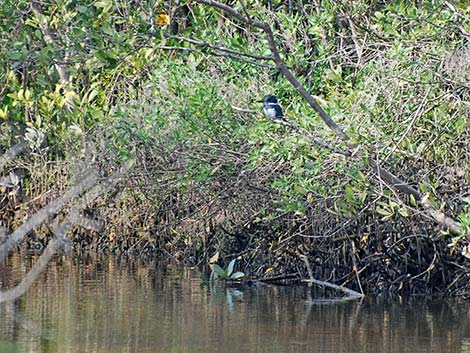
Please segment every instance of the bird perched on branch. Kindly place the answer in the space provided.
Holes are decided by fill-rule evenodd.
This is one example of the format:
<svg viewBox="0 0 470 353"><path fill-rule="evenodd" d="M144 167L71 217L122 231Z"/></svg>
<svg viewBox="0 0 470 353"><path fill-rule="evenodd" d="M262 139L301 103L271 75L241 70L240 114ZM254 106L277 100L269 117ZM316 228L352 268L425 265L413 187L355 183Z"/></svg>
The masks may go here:
<svg viewBox="0 0 470 353"><path fill-rule="evenodd" d="M301 130L295 125L290 123L286 120L283 112L281 108L278 103L277 97L273 95L267 95L263 101L263 109L265 114L269 119L282 125L287 126L299 132Z"/></svg>
<svg viewBox="0 0 470 353"><path fill-rule="evenodd" d="M266 116L271 120L285 120L283 112L281 108L278 103L278 101L276 97L272 95L268 95L264 98L263 105L263 109Z"/></svg>

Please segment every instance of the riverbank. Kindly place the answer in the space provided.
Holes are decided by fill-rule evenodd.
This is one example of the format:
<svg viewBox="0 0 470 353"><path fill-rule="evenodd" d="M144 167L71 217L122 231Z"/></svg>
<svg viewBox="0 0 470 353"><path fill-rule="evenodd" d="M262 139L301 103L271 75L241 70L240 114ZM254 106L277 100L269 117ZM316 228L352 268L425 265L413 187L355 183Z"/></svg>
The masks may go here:
<svg viewBox="0 0 470 353"><path fill-rule="evenodd" d="M21 6L2 6L0 14L4 20L0 41L0 146L1 230L4 242L0 249L0 262L21 240L33 247L45 246L54 237L65 248L71 244L79 251L165 255L181 263L204 266L218 253L221 267L235 259L243 272L255 278L286 276L321 280L343 285L363 293L424 294L469 298L470 247L470 182L469 63L467 9L457 3L355 2L322 1L321 5L297 2L289 9L281 3L272 8L256 1L243 11L214 2L199 1L156 9L147 4L135 8L129 4L101 3L90 6L21 2ZM276 94L288 124L270 120L262 114L264 96Z"/></svg>
<svg viewBox="0 0 470 353"><path fill-rule="evenodd" d="M91 252L137 256L163 256L182 264L207 268L213 255L219 251L220 264L224 266L232 259L237 259L237 265L248 277L260 279L274 277L294 279L309 278L308 268L303 259L307 259L314 278L342 285L369 295L377 294L424 295L468 298L469 284L467 278L469 274L468 261L459 251L451 251L448 239L440 233L439 228L420 213L407 217L397 214L386 219L371 208L365 209L349 218L341 217L331 212L332 202L329 197L310 204L304 214L279 212L278 206L282 196L268 187L264 169L253 170L245 177L241 172L231 175L214 173L208 182L192 183L183 192L177 183L168 183L170 176L175 177L173 166L165 173L152 161L155 174L149 172L151 154L146 153L133 165L132 169L115 184L114 188L89 201L80 213L99 224L95 230L74 224L65 236L72 241L73 254L84 254ZM16 189L8 188L1 204L2 223L9 229L15 230L64 192L70 176L68 170L81 170L69 162L57 161L48 163L47 179L31 154L16 165L25 171L30 185L40 185L39 180L47 180L49 184L25 192L23 182ZM45 223L28 234L23 245L40 251L54 235L53 223ZM64 219L69 209L64 208L55 219ZM165 186L154 180L168 180ZM107 170L118 169L109 165Z"/></svg>

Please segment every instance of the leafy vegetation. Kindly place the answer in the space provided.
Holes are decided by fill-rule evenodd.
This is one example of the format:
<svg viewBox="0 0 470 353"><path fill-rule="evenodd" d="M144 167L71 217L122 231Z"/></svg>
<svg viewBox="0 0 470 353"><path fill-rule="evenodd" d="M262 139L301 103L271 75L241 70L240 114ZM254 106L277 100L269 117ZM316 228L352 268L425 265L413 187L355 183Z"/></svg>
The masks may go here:
<svg viewBox="0 0 470 353"><path fill-rule="evenodd" d="M227 281L234 281L239 280L244 277L245 277L244 273L239 271L235 272L233 272L235 266L236 260L237 259L232 259L229 263L225 269L216 264L212 264L211 266L212 270L209 281L210 280L212 282L216 280Z"/></svg>
<svg viewBox="0 0 470 353"><path fill-rule="evenodd" d="M269 57L270 50L264 34L209 6L187 1L175 6L153 1L116 2L59 0L49 5L34 1L6 1L0 9L0 87L1 142L7 147L24 134L40 148L10 170L27 169L27 177L23 184L24 197L45 202L42 197L72 176L77 160L96 165L106 175L124 160L136 159L133 171L117 198L105 196L89 211L108 222L108 248L127 248L132 241L175 254L182 251L186 259L216 250L241 253L243 263L261 276L291 269L301 253L325 265L318 274L352 282L348 274L358 258L368 282L404 288L410 276L420 281L418 292L438 275L434 274L453 261L445 259L465 253L468 246L468 199L470 181L469 60L468 38L470 9L464 1L445 6L437 0L415 5L405 1L347 3L329 0L319 6L309 2L270 2L252 1L244 7L237 1L233 9L270 24L282 59L328 114L350 134L352 143L362 146L364 153L347 159L280 124L274 124L258 114L264 94L277 94L289 121L331 145L347 148L311 109L291 84L281 77ZM462 234L450 236L429 221L413 196L403 196L375 178L368 161L376 158L427 196L434 206L462 224ZM229 268L214 270L219 278L230 277ZM14 204L3 200L2 206L17 211ZM394 271L385 267L397 262Z"/></svg>

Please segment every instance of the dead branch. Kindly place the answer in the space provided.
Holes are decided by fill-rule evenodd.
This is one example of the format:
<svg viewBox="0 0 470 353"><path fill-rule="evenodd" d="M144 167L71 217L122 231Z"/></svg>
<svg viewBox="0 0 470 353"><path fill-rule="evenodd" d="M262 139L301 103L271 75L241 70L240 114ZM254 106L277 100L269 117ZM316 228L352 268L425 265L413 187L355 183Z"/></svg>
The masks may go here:
<svg viewBox="0 0 470 353"><path fill-rule="evenodd" d="M299 255L300 257L304 262L307 268L308 273L310 278L302 281L311 284L315 284L331 288L342 292L347 294L349 298L363 298L365 295L350 289L343 286L333 284L328 282L317 280L313 278L313 273L310 266L307 256L303 255Z"/></svg>
<svg viewBox="0 0 470 353"><path fill-rule="evenodd" d="M31 270L30 270L19 284L13 288L6 290L0 292L0 303L2 302L14 300L18 298L24 294L34 282L57 251L59 249L63 246L62 240L58 238L55 238L49 241L48 245L40 257Z"/></svg>
<svg viewBox="0 0 470 353"><path fill-rule="evenodd" d="M23 224L14 231L0 247L0 263L3 262L9 251L31 231L36 227L40 226L47 219L58 212L72 199L76 197L86 190L93 186L97 182L98 178L96 174L91 172L74 187L68 190L65 194L41 209L24 222Z"/></svg>

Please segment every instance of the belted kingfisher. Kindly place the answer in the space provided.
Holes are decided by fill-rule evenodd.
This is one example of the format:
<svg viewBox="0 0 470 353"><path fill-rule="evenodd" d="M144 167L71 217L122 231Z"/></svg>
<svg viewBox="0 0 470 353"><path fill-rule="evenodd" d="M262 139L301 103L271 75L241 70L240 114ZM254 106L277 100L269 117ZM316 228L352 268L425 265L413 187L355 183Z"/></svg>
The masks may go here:
<svg viewBox="0 0 470 353"><path fill-rule="evenodd" d="M278 103L278 101L276 97L272 95L267 95L264 99L263 109L266 116L271 120L284 120L284 115L282 110Z"/></svg>

